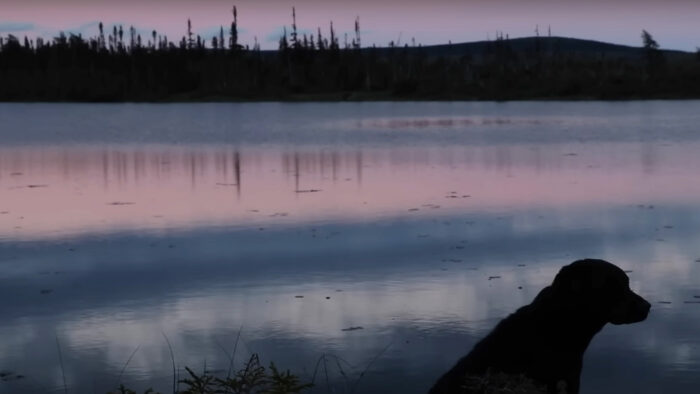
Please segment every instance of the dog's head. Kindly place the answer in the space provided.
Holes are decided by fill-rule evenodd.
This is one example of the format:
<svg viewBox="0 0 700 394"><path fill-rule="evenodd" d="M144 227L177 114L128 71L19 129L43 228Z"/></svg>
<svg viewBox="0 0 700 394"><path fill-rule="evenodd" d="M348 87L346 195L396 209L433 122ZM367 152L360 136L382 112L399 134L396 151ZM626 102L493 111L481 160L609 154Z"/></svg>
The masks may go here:
<svg viewBox="0 0 700 394"><path fill-rule="evenodd" d="M625 272L618 267L604 260L590 259L576 261L562 268L556 276L551 286L554 296L564 302L570 302L588 313L592 313L606 322L614 324L627 324L639 322L645 320L650 310L650 304L629 288L629 279Z"/></svg>

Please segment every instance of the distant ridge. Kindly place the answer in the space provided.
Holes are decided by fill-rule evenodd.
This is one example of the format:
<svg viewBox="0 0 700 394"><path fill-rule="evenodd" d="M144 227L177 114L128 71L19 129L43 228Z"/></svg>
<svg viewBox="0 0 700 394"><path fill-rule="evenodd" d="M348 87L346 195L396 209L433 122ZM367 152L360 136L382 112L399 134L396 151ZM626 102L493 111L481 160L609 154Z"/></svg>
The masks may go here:
<svg viewBox="0 0 700 394"><path fill-rule="evenodd" d="M589 55L601 54L620 57L639 56L644 55L644 48L639 47L578 38L553 36L549 37L536 37L532 36L499 40L487 40L446 44L425 45L415 46L407 44L393 47L363 47L360 51L376 51L381 54L391 51L406 50L410 52L419 51L429 56L443 56L448 57L470 55L480 55L496 45L502 44L507 46L516 53L521 53L533 51L540 44L540 51L572 54ZM660 49L665 53L670 55L693 56L692 52L668 49ZM264 50L263 53L277 53L279 50Z"/></svg>
<svg viewBox="0 0 700 394"><path fill-rule="evenodd" d="M426 54L432 56L451 56L480 55L495 45L500 44L506 45L515 52L521 53L535 50L539 40L540 50L544 52L552 52L587 55L603 54L613 56L639 56L644 54L644 48L585 39L553 36L555 37L526 37L498 40L494 40L421 46L403 46L394 48L384 47L377 47L376 49L382 51L405 48L412 50L421 49ZM662 49L663 53L683 55L693 55L692 53L678 50L669 50Z"/></svg>

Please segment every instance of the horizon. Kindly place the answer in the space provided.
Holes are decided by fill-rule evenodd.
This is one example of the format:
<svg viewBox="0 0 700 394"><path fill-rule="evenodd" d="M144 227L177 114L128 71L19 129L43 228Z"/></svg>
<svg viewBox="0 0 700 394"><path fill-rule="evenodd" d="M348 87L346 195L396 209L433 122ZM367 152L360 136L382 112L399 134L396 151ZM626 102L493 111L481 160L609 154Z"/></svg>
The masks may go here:
<svg viewBox="0 0 700 394"><path fill-rule="evenodd" d="M664 49L695 51L700 44L700 30L693 16L700 14L700 3L687 0L664 2L649 0L611 4L598 0L590 1L584 4L568 3L552 0L536 0L524 5L515 0L503 0L496 3L483 0L460 1L440 0L429 3L414 1L403 2L399 5L364 1L349 3L341 1L299 0L238 1L212 0L201 1L194 6L182 0L163 2L126 0L116 4L103 0L90 1L74 0L59 4L46 0L27 0L18 4L8 0L0 0L0 36L14 35L21 39L26 36L30 39L55 37L60 31L91 37L98 35L98 24L102 22L108 32L115 25L122 25L126 31L132 24L147 42L152 30L168 36L169 41L176 42L185 34L188 18L192 21L193 33L202 37L210 48L212 38L222 26L226 35L233 17L231 11L234 4L238 11L239 43L252 47L257 38L262 50L276 49L284 27L291 31L292 7L296 8L298 35L315 34L319 26L324 36L328 37L329 23L333 22L341 47L347 33L349 42L354 36L354 19L359 16L362 46L386 47L392 41L398 45L434 45L483 41L493 39L500 33L513 39L539 35L584 39L639 47L641 30L648 30Z"/></svg>

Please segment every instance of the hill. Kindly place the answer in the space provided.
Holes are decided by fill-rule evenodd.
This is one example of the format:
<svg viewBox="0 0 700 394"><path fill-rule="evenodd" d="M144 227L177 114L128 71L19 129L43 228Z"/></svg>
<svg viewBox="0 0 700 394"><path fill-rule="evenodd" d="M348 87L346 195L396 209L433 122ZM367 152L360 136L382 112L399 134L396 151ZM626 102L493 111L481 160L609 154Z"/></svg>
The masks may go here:
<svg viewBox="0 0 700 394"><path fill-rule="evenodd" d="M644 48L583 39L562 37L525 37L506 40L513 51L523 53L536 50L538 44L544 52L588 55L627 56L644 56ZM424 47L427 53L433 56L461 56L465 54L477 55L484 52L495 41L480 41L476 42L428 46ZM677 54L692 55L691 53L671 50L663 50L668 54Z"/></svg>
<svg viewBox="0 0 700 394"><path fill-rule="evenodd" d="M536 51L538 46L543 52L551 54L587 56L602 56L622 58L640 59L645 56L645 48L584 39L552 36L554 37L528 37L505 39L501 42L508 45L512 51L521 54ZM490 41L482 41L419 46L412 46L406 45L394 47L367 47L360 50L365 53L373 51L381 55L386 55L399 50L406 50L409 54L422 53L432 58L439 57L446 57L477 56L483 55L500 42L496 40ZM664 55L672 57L692 57L697 54L689 52L677 50L659 49ZM265 56L273 56L277 54L278 50L264 50Z"/></svg>

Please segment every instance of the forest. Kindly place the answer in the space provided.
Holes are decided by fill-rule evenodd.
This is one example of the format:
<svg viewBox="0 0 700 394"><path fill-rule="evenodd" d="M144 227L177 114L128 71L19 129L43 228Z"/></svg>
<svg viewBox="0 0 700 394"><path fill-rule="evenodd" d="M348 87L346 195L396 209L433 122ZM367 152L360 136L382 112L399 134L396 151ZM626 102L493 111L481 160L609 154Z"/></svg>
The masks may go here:
<svg viewBox="0 0 700 394"><path fill-rule="evenodd" d="M192 33L192 23L188 19L185 33L179 40L173 41L153 30L149 37L143 37L132 27L114 26L107 28L101 24L93 37L62 33L50 40L9 35L0 38L0 101L157 102L179 101L348 100L471 100L588 99L700 98L700 53L662 50L648 31L641 32L640 48L548 35L514 39L499 33L491 40L469 43L428 46L391 43L383 47L362 47L359 17L354 20L354 36L339 38L331 21L326 29L317 28L316 34L299 34L296 23L296 10L292 9L292 24L280 37L278 50L261 50L257 41L251 46L239 43L237 10L233 6L231 25L208 41Z"/></svg>

